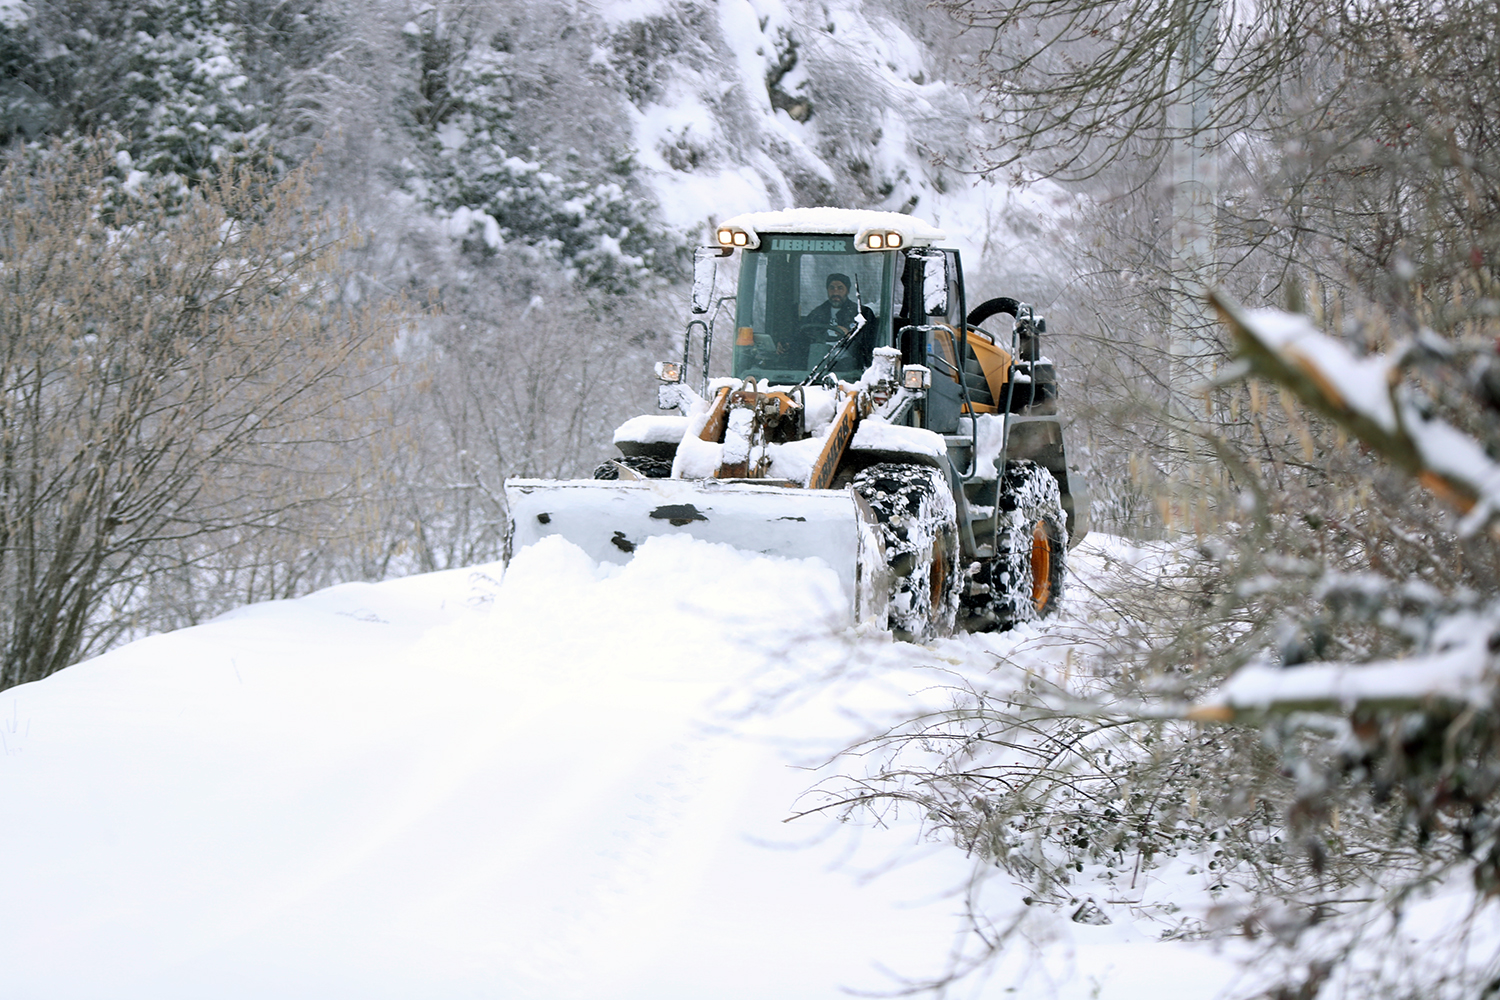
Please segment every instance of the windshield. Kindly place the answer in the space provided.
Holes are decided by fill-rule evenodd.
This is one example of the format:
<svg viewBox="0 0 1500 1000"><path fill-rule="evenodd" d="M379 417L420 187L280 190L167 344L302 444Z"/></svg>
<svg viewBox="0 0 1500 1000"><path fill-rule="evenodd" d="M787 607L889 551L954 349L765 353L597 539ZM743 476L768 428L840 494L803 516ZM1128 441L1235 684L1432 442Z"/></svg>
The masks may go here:
<svg viewBox="0 0 1500 1000"><path fill-rule="evenodd" d="M739 378L767 379L776 384L797 384L832 350L857 316L856 297L866 311L867 323L848 346L833 358L832 373L843 380L856 380L870 362L874 346L888 342L894 254L855 251L853 237L812 235L765 235L760 248L742 253L737 302L734 375Z"/></svg>

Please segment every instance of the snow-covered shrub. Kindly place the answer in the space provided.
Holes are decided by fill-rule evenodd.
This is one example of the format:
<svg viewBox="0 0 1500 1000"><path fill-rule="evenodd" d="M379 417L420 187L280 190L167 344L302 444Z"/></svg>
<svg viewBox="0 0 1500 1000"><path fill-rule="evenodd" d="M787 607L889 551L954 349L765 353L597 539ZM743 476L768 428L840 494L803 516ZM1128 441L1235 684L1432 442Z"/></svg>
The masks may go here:
<svg viewBox="0 0 1500 1000"><path fill-rule="evenodd" d="M1404 3L1257 6L1253 17L1305 19L1318 30L1277 32L1220 20L1215 122L1200 135L1217 167L1210 277L1229 298L1304 312L1304 336L1258 353L1185 294L1180 159L1173 161L1171 65L1140 37L1184 39L1210 5L964 0L950 4L990 47L979 65L998 114L1012 113L1027 148L994 150L1019 169L1093 172L1073 233L1076 262L1067 292L1083 331L1071 388L1111 526L1140 547L1073 593L1096 620L1035 641L1070 644L1066 669L1012 654L996 658L991 682L954 690L952 709L914 720L885 743L871 776L832 800L880 809L916 802L952 842L1026 884L1030 898L1072 916L1091 887L1191 876L1203 892L1163 929L1202 936L1237 931L1284 949L1285 978L1265 996L1476 996L1493 987L1500 958L1488 933L1500 854L1493 816L1500 807L1500 554L1493 502L1500 458L1499 255L1500 146L1494 132L1496 36L1481 4L1432 9ZM1410 915L1429 890L1456 898L1455 935L1439 937ZM1078 30L1079 45L1038 52L1051 20ZM1412 938L1432 961L1402 969L1379 964ZM1003 945L1008 915L980 913L980 940ZM1101 85L1104 73L1129 74L1126 88Z"/></svg>
<svg viewBox="0 0 1500 1000"><path fill-rule="evenodd" d="M259 155L292 135L276 127L295 100L299 73L319 59L332 27L317 0L284 3L195 0L188 3L97 1L80 4L28 4L29 15L0 26L0 127L9 135L27 137L108 130L122 135L134 169L195 183L211 176L221 158Z"/></svg>
<svg viewBox="0 0 1500 1000"><path fill-rule="evenodd" d="M620 294L654 276L681 270L680 247L654 219L652 202L635 177L629 147L542 148L535 142L548 134L535 120L568 115L575 109L557 106L569 92L547 94L537 76L579 75L585 92L576 96L606 106L622 100L591 75L588 47L579 28L551 41L548 59L574 63L565 70L543 64L522 49L547 27L548 18L539 12L510 24L430 7L404 26L416 81L406 104L422 158L406 169L406 186L425 203L448 215L450 231L471 253L488 254L511 242L534 248L573 273L582 286Z"/></svg>

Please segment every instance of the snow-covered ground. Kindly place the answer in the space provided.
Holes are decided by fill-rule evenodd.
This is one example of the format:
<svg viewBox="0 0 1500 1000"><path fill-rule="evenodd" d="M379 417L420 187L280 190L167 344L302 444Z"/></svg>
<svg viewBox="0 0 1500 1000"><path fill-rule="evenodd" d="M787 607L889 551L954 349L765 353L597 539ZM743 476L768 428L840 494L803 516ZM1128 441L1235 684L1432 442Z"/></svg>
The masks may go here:
<svg viewBox="0 0 1500 1000"><path fill-rule="evenodd" d="M833 626L834 574L819 562L775 560L688 538L652 538L626 567L596 565L561 539L546 539L512 563L326 590L303 599L250 606L204 626L146 639L0 696L0 885L0 994L9 999L249 997L832 998L941 973L963 937L962 891L975 872L957 850L926 840L916 818L877 829L814 815L786 822L832 752L919 706L967 655L1004 646L1012 656L1049 655L1043 632L965 638L925 650ZM1206 945L1156 942L1160 928L1121 909L1109 926L1039 921L989 976L969 980L952 996L1211 997L1240 980L1237 962ZM991 905L1015 908L1003 876L984 882ZM1087 544L1074 555L1084 573L1100 556Z"/></svg>

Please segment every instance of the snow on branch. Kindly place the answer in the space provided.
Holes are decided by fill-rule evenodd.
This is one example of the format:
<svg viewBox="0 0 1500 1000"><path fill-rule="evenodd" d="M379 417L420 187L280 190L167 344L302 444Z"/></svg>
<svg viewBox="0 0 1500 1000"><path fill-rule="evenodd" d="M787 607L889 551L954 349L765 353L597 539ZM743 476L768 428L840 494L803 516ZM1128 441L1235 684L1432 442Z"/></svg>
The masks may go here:
<svg viewBox="0 0 1500 1000"><path fill-rule="evenodd" d="M1385 355L1357 358L1344 344L1316 329L1307 317L1272 309L1246 310L1215 289L1209 293L1209 301L1232 332L1238 357L1248 365L1249 373L1279 384L1413 477L1460 512L1459 534L1469 535L1492 524L1500 512L1500 465L1490 459L1481 443L1443 421L1423 416L1412 403L1401 382L1408 349Z"/></svg>
<svg viewBox="0 0 1500 1000"><path fill-rule="evenodd" d="M1307 317L1274 310L1245 310L1216 290L1208 298L1232 333L1242 372L1280 385L1416 479L1463 514L1458 530L1467 535L1494 524L1500 509L1500 469L1481 442L1445 422L1421 414L1402 378L1411 350L1405 346L1388 355L1356 356L1346 345L1316 329ZM1200 721L1247 722L1297 712L1341 714L1373 710L1417 711L1443 706L1493 711L1500 656L1500 602L1471 594L1451 608L1427 607L1418 652L1410 657L1361 663L1323 662L1287 666L1259 660L1237 670L1219 689L1188 710L1186 717ZM1332 608L1337 584L1321 596Z"/></svg>
<svg viewBox="0 0 1500 1000"><path fill-rule="evenodd" d="M1494 675L1500 641L1500 607L1491 606L1488 610L1455 615L1441 623L1431 653L1408 658L1361 663L1312 663L1290 667L1269 663L1253 663L1235 672L1215 693L1189 710L1185 717L1198 721L1247 721L1264 715L1297 712L1340 713L1374 709L1416 710L1441 704L1471 706L1483 711L1492 708Z"/></svg>

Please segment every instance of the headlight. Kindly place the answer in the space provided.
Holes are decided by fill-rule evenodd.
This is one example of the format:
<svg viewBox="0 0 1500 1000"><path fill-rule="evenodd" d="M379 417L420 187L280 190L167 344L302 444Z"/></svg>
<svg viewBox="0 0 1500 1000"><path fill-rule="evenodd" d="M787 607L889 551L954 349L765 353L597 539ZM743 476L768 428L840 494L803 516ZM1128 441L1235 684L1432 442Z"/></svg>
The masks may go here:
<svg viewBox="0 0 1500 1000"><path fill-rule="evenodd" d="M756 235L753 230L735 225L726 224L715 227L714 234L717 243L727 251L737 248L752 248L758 245Z"/></svg>
<svg viewBox="0 0 1500 1000"><path fill-rule="evenodd" d="M870 231L865 234L864 239L859 248L863 250L879 250L900 248L905 243L901 233L890 231Z"/></svg>
<svg viewBox="0 0 1500 1000"><path fill-rule="evenodd" d="M682 365L677 362L658 362L654 365L657 378L664 383L680 383L682 379Z"/></svg>
<svg viewBox="0 0 1500 1000"><path fill-rule="evenodd" d="M908 365L903 369L902 378L903 388L910 390L929 389L931 384L931 373L929 368L919 365Z"/></svg>

